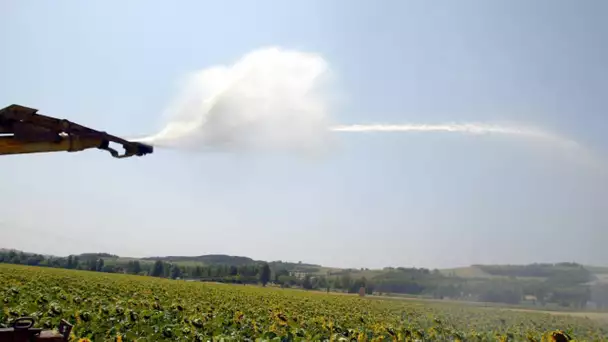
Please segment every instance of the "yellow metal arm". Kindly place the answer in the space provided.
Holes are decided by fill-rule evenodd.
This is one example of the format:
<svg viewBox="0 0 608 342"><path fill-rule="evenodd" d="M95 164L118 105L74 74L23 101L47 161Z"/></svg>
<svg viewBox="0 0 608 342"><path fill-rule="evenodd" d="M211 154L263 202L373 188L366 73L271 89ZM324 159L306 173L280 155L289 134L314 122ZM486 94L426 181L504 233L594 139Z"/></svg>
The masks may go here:
<svg viewBox="0 0 608 342"><path fill-rule="evenodd" d="M153 147L142 143L132 142L68 121L38 114L36 109L16 105L12 105L0 110L0 155L33 153L62 151L73 152L94 148L106 150L114 157L121 158L136 156L142 156L153 152ZM121 154L109 146L111 142L122 145L125 151Z"/></svg>
<svg viewBox="0 0 608 342"><path fill-rule="evenodd" d="M60 138L59 141L53 142L48 142L44 141L40 142L27 142L21 141L11 136L2 136L0 139L0 155L13 154L38 153L43 152L56 152L61 151L74 152L92 148L100 148L102 141L99 139L75 139L68 136Z"/></svg>

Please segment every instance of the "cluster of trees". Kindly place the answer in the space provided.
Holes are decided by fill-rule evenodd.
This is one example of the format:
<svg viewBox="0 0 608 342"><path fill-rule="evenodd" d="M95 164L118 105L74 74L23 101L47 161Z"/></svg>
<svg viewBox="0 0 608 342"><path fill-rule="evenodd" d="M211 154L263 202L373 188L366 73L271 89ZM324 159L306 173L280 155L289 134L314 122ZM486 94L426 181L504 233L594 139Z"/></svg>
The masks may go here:
<svg viewBox="0 0 608 342"><path fill-rule="evenodd" d="M479 300L512 303L519 303L525 295L532 297L534 302L543 305L547 303L554 303L565 307L584 308L591 299L591 286L587 284L595 279L594 274L580 264L563 262L554 264L544 263L538 263L527 265L477 265L481 270L492 275L510 277L505 279L485 281L483 285L484 290Z"/></svg>
<svg viewBox="0 0 608 342"><path fill-rule="evenodd" d="M347 270L319 275L320 266L300 263L266 262L254 261L248 258L217 255L194 257L184 257L153 258L149 259L123 259L106 253L73 255L66 257L53 257L8 250L0 250L0 262L37 266L52 267L114 273L124 273L157 277L191 279L206 281L249 284L260 283L265 285L270 282L283 287L301 287L305 289L334 290L357 294L363 286L367 292L419 295L443 299L447 298L516 304L529 297L537 304L556 303L562 306L581 308L591 299L601 308L608 308L608 285L587 285L595 276L581 265L571 263L549 264L536 264L521 266L477 266L488 274L505 277L497 279L469 279L443 275L440 271L421 268L387 268L369 279L357 270ZM218 263L203 264L201 259Z"/></svg>
<svg viewBox="0 0 608 342"><path fill-rule="evenodd" d="M153 261L159 261L158 260L171 263L182 262L190 262L207 264L222 265L230 265L239 266L253 264L257 262L251 258L239 256L234 256L219 254L209 254L211 255L193 256L175 256L157 257L143 258L142 260L155 262Z"/></svg>
<svg viewBox="0 0 608 342"><path fill-rule="evenodd" d="M365 288L367 294L373 294L375 284L364 277L357 278L353 278L350 273L343 273L339 276L332 274L327 276L319 275L314 275L308 274L303 277L290 276L288 271L284 270L273 271L273 283L285 287L300 287L304 289L324 290L328 291L333 290L351 293L358 293L361 287Z"/></svg>
<svg viewBox="0 0 608 342"><path fill-rule="evenodd" d="M608 284L602 283L591 286L590 291L590 296L592 301L596 304L598 309L608 309Z"/></svg>
<svg viewBox="0 0 608 342"><path fill-rule="evenodd" d="M256 283L260 282L265 285L271 280L271 271L268 263L259 263L237 266L233 265L187 266L161 260L153 262L136 260L121 261L117 256L103 253L95 254L90 253L65 257L55 257L26 253L10 250L1 250L0 255L0 262L26 265L83 270L112 273L125 273L139 275L147 275L157 277L174 278L189 278L210 281L240 283Z"/></svg>
<svg viewBox="0 0 608 342"><path fill-rule="evenodd" d="M195 279L205 281L225 282L236 283L251 284L260 282L265 285L271 280L271 273L269 265L265 262L239 266L233 265L213 265L205 266L201 265L185 266L168 262L161 260L156 260L147 274L156 277L180 278ZM134 272L138 267L139 261L132 261L132 266L126 268Z"/></svg>
<svg viewBox="0 0 608 342"><path fill-rule="evenodd" d="M496 279L485 280L469 281L461 284L459 287L462 292L465 296L469 296L476 300L484 302L490 302L512 304L518 304L524 298L524 292L520 282L508 280Z"/></svg>
<svg viewBox="0 0 608 342"><path fill-rule="evenodd" d="M103 253L90 253L65 257L56 257L12 251L0 251L0 262L37 266L84 270L111 273L121 273L178 279L179 278L206 281L248 284L261 283L265 285L270 282L283 287L301 287L305 289L314 289L323 290L336 289L353 293L358 292L360 287L366 287L369 294L373 291L373 284L364 278L353 279L348 272L338 277L312 276L298 277L290 275L290 271L305 271L311 273L321 268L317 265L298 263L288 263L276 261L270 263L260 262L243 263L245 257L237 257L236 264L227 264L234 257L226 256L208 256L220 264L203 265L194 263L190 260L186 263L182 260L174 261L180 257L171 257L151 259L121 259L114 255Z"/></svg>
<svg viewBox="0 0 608 342"><path fill-rule="evenodd" d="M400 293L417 295L424 294L431 294L436 289L439 282L443 277L438 271L432 272L430 270L423 268L387 268L385 272L375 277L374 278L377 292L394 293Z"/></svg>
<svg viewBox="0 0 608 342"><path fill-rule="evenodd" d="M104 272L114 272L112 265L105 265L103 253L101 256L96 254L84 254L80 256L56 257L25 253L12 250L4 250L0 252L0 262L6 263L19 264L34 266L53 267L60 268L86 270Z"/></svg>
<svg viewBox="0 0 608 342"><path fill-rule="evenodd" d="M337 289L341 289L349 293L358 293L361 287L365 288L365 292L368 294L371 294L375 291L376 287L375 283L366 279L366 277L356 278L352 278L351 274L344 274L339 278L334 281L334 287Z"/></svg>
<svg viewBox="0 0 608 342"><path fill-rule="evenodd" d="M536 263L528 265L477 265L478 268L491 275L514 277L533 277L544 278L559 282L582 283L591 281L594 277L592 273L580 264L572 263L558 263L554 264L542 263Z"/></svg>
<svg viewBox="0 0 608 342"><path fill-rule="evenodd" d="M552 264L539 264L523 266L479 266L489 273L495 275L507 276L506 278L472 279L445 276L436 270L409 268L388 268L382 273L373 278L376 292L385 293L396 293L427 296L441 299L446 298L513 304L521 303L527 297L532 298L533 304L540 304L553 303L566 307L584 308L591 297L591 290L588 281L593 278L593 274L580 265L570 263Z"/></svg>

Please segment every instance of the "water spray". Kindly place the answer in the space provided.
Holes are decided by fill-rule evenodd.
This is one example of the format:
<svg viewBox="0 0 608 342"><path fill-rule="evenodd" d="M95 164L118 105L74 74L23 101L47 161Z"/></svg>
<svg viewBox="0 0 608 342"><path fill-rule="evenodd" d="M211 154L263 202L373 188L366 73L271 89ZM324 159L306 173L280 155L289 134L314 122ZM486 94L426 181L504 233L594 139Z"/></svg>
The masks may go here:
<svg viewBox="0 0 608 342"><path fill-rule="evenodd" d="M332 125L329 113L333 92L329 85L331 72L325 60L320 55L276 48L268 48L250 52L230 66L215 66L189 75L180 94L166 112L168 121L158 134L140 140L154 145L196 149L201 148L220 148L239 149L262 148L299 149L322 148L326 146L328 135L332 133L401 132L447 132L474 135L503 135L541 141L557 146L570 148L579 146L576 142L544 130L521 125L513 126L482 123L402 124L372 124Z"/></svg>
<svg viewBox="0 0 608 342"><path fill-rule="evenodd" d="M528 139L545 141L560 145L564 147L576 147L580 145L576 142L549 132L534 128L528 127L521 127L480 123L465 123L461 124L455 123L447 123L445 124L359 124L338 126L330 128L331 131L338 132L364 133L369 132L442 132L459 133L475 135L498 134L515 136Z"/></svg>

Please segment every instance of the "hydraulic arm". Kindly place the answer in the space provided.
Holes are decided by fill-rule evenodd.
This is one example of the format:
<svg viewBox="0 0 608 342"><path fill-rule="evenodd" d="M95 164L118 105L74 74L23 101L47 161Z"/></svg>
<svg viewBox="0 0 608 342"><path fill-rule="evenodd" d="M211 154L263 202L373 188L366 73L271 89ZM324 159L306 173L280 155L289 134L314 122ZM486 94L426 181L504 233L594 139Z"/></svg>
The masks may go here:
<svg viewBox="0 0 608 342"><path fill-rule="evenodd" d="M32 153L65 151L70 152L75 152L93 148L109 151L114 158L121 158L136 156L142 156L153 152L152 146L137 142L133 142L65 120L38 114L36 109L13 104L0 110L0 155ZM121 145L124 149L123 155L109 145L115 143Z"/></svg>

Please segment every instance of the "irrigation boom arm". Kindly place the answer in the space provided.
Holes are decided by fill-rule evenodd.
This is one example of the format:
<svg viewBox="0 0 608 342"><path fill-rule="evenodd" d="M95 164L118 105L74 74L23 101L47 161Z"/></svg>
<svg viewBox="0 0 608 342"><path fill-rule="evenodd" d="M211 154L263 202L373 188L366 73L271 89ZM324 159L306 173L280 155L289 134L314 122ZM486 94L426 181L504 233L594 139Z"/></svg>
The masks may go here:
<svg viewBox="0 0 608 342"><path fill-rule="evenodd" d="M152 146L137 142L133 142L65 120L38 114L36 109L13 104L0 110L0 155L64 151L75 152L93 148L109 151L114 158L124 158L134 156L142 156L153 152ZM121 145L124 149L123 155L109 146L111 142Z"/></svg>

